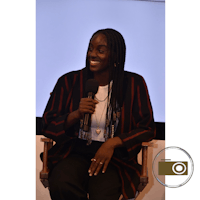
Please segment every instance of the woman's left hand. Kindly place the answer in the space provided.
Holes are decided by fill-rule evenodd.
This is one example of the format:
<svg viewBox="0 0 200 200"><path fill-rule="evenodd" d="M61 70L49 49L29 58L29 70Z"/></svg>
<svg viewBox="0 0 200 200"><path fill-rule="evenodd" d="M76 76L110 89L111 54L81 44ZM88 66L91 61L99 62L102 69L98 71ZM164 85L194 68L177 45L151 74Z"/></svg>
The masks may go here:
<svg viewBox="0 0 200 200"><path fill-rule="evenodd" d="M88 171L89 175L89 176L96 175L98 174L102 167L102 173L106 173L105 172L110 161L113 155L114 151L115 148L119 146L123 145L123 143L119 137L114 137L116 138L112 138L108 139L105 143L103 143L96 153L94 157L94 158L91 159L92 162L90 166Z"/></svg>

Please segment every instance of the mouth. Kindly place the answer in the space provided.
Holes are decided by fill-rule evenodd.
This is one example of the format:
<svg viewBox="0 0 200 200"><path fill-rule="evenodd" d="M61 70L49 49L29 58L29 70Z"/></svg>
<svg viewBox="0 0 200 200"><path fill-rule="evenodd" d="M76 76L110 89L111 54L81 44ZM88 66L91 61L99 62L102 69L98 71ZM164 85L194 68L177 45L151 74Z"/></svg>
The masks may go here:
<svg viewBox="0 0 200 200"><path fill-rule="evenodd" d="M101 62L99 61L90 60L90 65L94 65L92 66L97 65Z"/></svg>

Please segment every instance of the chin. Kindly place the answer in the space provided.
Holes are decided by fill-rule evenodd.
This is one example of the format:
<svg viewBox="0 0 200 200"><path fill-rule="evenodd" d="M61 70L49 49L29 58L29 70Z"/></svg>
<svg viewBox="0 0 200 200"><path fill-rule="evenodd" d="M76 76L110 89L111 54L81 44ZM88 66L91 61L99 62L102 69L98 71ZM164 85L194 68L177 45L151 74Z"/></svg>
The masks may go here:
<svg viewBox="0 0 200 200"><path fill-rule="evenodd" d="M98 72L99 70L100 69L96 66L94 66L90 65L90 71L94 72Z"/></svg>

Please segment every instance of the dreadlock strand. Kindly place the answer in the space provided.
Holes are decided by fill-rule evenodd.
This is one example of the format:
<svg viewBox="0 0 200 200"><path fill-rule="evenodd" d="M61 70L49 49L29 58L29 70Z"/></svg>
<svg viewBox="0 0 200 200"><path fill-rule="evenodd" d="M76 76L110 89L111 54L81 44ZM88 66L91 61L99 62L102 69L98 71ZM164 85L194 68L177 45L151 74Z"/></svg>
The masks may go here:
<svg viewBox="0 0 200 200"><path fill-rule="evenodd" d="M124 70L124 65L125 61L126 49L125 42L122 35L118 32L116 30L110 29L102 29L97 31L92 35L91 40L95 34L101 33L105 35L107 39L107 44L109 48L110 52L109 66L110 66L109 78L110 82L111 80L113 81L110 101L110 105L111 105L113 110L116 111L116 104L118 103L120 107L122 107L123 101L123 97L122 93L123 89L123 82L124 76L123 78ZM87 58L86 59L86 67L88 68L88 72L89 70L89 62ZM89 72L88 73L91 78L91 72Z"/></svg>

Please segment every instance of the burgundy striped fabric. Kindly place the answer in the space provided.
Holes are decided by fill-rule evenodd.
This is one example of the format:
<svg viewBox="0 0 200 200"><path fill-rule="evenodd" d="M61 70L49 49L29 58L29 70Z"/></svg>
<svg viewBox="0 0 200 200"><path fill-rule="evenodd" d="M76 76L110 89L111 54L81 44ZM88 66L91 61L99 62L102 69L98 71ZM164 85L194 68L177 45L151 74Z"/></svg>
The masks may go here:
<svg viewBox="0 0 200 200"><path fill-rule="evenodd" d="M117 167L122 181L122 192L125 198L133 198L138 187L141 168L137 162L137 155L140 151L142 142L149 141L155 137L156 133L152 108L146 84L143 78L137 74L129 72L124 72L124 102L121 111L121 116L115 135L121 138L124 144L124 148L118 148L115 153L111 162L111 163ZM69 155L78 134L79 128L79 122L70 128L66 132L64 124L69 113L77 109L78 109L80 100L84 95L84 86L86 78L86 70L85 68L81 70L68 73L59 78L54 88L46 107L43 117L43 134L47 137L52 138L56 143L50 151L48 159L50 167Z"/></svg>

